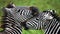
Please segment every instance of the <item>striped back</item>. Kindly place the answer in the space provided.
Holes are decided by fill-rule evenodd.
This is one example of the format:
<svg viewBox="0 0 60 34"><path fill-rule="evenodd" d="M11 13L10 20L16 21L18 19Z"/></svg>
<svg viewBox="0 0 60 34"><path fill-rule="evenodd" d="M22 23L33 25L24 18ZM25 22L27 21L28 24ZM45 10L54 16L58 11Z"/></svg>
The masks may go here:
<svg viewBox="0 0 60 34"><path fill-rule="evenodd" d="M36 16L34 15L40 12L36 11L35 12L31 10L34 10L29 8L30 7L16 7L14 8L4 8L4 9L6 12L11 14L11 16L12 14L14 18L20 22L23 22L29 19L30 18L32 18L34 16Z"/></svg>

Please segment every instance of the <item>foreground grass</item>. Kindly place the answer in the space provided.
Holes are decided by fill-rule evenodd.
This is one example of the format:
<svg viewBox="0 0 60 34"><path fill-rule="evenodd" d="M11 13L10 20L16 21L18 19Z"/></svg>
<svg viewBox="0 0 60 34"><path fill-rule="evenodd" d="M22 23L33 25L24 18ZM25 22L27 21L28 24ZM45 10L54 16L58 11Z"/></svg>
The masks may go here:
<svg viewBox="0 0 60 34"><path fill-rule="evenodd" d="M60 0L4 0L0 0L0 17L3 15L3 12L1 11L2 7L7 5L10 1L13 2L15 2L13 3L17 6L35 6L41 11L48 9L52 9L56 10L59 15L60 13ZM23 30L23 34L44 34L43 30ZM4 29L0 28L0 31ZM0 19L0 20L1 20L2 19Z"/></svg>
<svg viewBox="0 0 60 34"><path fill-rule="evenodd" d="M44 34L43 30L23 30L23 34Z"/></svg>

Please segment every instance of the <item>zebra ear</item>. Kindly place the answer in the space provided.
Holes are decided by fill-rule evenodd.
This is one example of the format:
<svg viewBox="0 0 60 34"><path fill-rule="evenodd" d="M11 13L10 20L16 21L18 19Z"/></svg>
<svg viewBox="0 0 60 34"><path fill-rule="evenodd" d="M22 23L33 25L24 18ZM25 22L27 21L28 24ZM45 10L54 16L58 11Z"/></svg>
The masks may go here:
<svg viewBox="0 0 60 34"><path fill-rule="evenodd" d="M5 7L8 8L14 8L16 6L12 3L10 3Z"/></svg>
<svg viewBox="0 0 60 34"><path fill-rule="evenodd" d="M37 15L39 12L37 7L34 7L32 6L28 8L32 11L33 16L34 15Z"/></svg>
<svg viewBox="0 0 60 34"><path fill-rule="evenodd" d="M49 11L53 14L57 12L55 10L51 10Z"/></svg>
<svg viewBox="0 0 60 34"><path fill-rule="evenodd" d="M38 9L37 7L30 6L32 7L29 7L29 9L35 12L39 10Z"/></svg>

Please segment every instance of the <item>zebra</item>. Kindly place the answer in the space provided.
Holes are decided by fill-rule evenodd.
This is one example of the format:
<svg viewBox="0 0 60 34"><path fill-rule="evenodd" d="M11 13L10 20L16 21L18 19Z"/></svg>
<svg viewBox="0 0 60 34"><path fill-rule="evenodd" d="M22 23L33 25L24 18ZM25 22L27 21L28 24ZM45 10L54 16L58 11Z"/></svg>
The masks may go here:
<svg viewBox="0 0 60 34"><path fill-rule="evenodd" d="M45 27L44 25L45 29L45 34L60 34L60 18L57 14L56 11L52 10L47 10L47 11L43 11L45 12L49 11L47 12L52 15L47 15L49 14L44 15L45 19L44 17L45 21ZM51 18L47 19L46 18L46 17L49 18L46 16L52 16L54 18L50 19ZM50 11L50 13L49 12Z"/></svg>
<svg viewBox="0 0 60 34"><path fill-rule="evenodd" d="M34 6L28 7L18 7L14 6L13 2L12 4L8 4L8 6L3 8L4 14L2 21L4 23L1 27L5 30L2 32L0 32L0 34L22 34L22 27L24 23L22 22L24 22L35 16L39 13L37 8L33 7Z"/></svg>
<svg viewBox="0 0 60 34"><path fill-rule="evenodd" d="M26 27L29 29L44 29L44 33L47 34L60 34L60 17L58 17L58 16L54 10L48 10L44 11L41 13L36 17L31 19L26 22Z"/></svg>
<svg viewBox="0 0 60 34"><path fill-rule="evenodd" d="M48 27L46 28L45 33L46 34L60 34L60 18L57 14L53 14L53 19L52 19L47 22L49 24L45 26Z"/></svg>
<svg viewBox="0 0 60 34"><path fill-rule="evenodd" d="M49 14L50 12L47 13L47 12L43 11L43 12L41 12L38 15L32 18L30 20L26 21L26 27L30 29L31 28L31 29L41 29L44 26L44 23L43 22L46 22L44 21L45 19L52 19L53 18L51 14ZM52 12L51 13L52 13ZM48 14L48 15L47 14ZM46 15L46 16L45 16ZM50 15L51 15L51 16Z"/></svg>

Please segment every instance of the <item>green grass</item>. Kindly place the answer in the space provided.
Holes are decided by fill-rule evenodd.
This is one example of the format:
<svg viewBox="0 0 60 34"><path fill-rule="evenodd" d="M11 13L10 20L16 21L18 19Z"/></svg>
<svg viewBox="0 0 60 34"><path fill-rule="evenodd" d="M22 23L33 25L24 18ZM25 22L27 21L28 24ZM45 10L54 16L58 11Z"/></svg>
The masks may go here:
<svg viewBox="0 0 60 34"><path fill-rule="evenodd" d="M43 30L23 30L23 34L44 34Z"/></svg>
<svg viewBox="0 0 60 34"><path fill-rule="evenodd" d="M3 9L1 8L5 6L11 1L12 3L13 1L15 5L18 6L35 6L41 11L49 9L53 9L57 11L57 15L58 14L60 14L60 0L0 0L0 17L1 18L1 17L3 14L3 13L1 9ZM23 34L43 34L44 33L43 30L23 30ZM2 30L0 27L1 30L0 31ZM60 15L59 15L59 16L60 16ZM1 19L0 19L0 20L1 20Z"/></svg>

